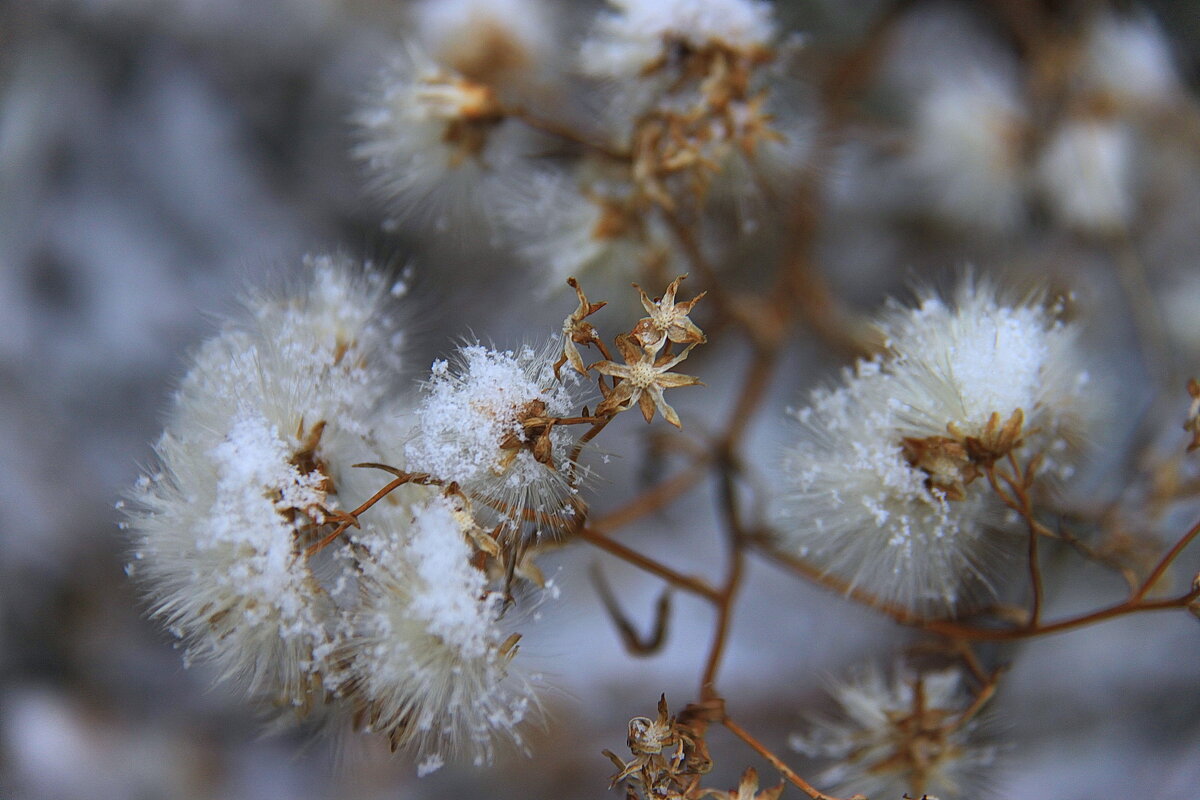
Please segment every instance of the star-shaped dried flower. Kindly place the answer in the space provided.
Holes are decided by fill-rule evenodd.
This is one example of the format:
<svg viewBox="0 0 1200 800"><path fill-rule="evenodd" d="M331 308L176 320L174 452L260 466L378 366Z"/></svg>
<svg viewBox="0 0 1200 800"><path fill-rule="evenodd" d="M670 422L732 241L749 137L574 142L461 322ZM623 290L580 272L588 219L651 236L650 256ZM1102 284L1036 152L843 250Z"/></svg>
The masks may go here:
<svg viewBox="0 0 1200 800"><path fill-rule="evenodd" d="M641 296L641 302L649 317L641 319L631 333L646 350L658 351L665 340L689 346L705 342L707 337L688 317L696 303L707 293L702 292L690 300L682 303L676 303L675 298L680 284L687 276L683 274L670 283L661 299L654 302L639 285L634 284Z"/></svg>
<svg viewBox="0 0 1200 800"><path fill-rule="evenodd" d="M577 345L590 343L597 338L595 328L583 320L607 304L606 302L590 303L575 278L571 277L567 282L576 292L580 305L563 321L562 332L564 338L562 355L554 367L555 377L564 363L569 363L578 373L586 375L587 371Z"/></svg>
<svg viewBox="0 0 1200 800"><path fill-rule="evenodd" d="M596 416L604 416L626 410L637 403L647 422L652 420L656 408L667 421L678 428L682 427L678 415L663 397L664 389L699 384L699 379L693 376L670 373L671 369L687 357L691 345L675 356L666 355L656 360L655 355L639 346L631 334L617 336L616 342L626 362L623 366L610 361L598 362L591 367L602 374L622 379L595 410Z"/></svg>
<svg viewBox="0 0 1200 800"><path fill-rule="evenodd" d="M737 790L724 791L711 789L705 790L705 795L717 798L721 800L778 800L785 786L781 783L776 787L758 791L759 781L757 773L753 767L748 767L742 775Z"/></svg>
<svg viewBox="0 0 1200 800"><path fill-rule="evenodd" d="M657 718L637 717L630 721L627 743L634 757L627 763L609 750L603 752L620 770L611 780L612 787L624 780L627 784L627 797L658 798L675 798L679 800L699 800L703 793L699 786L700 777L711 770L712 762L702 734L670 715L664 695L659 698Z"/></svg>

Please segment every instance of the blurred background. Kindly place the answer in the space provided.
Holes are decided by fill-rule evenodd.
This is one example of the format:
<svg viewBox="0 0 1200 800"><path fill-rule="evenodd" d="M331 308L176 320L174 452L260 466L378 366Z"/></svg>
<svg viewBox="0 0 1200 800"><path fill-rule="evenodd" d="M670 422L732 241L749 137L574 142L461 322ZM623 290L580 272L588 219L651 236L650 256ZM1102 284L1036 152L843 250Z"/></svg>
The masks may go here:
<svg viewBox="0 0 1200 800"><path fill-rule="evenodd" d="M627 719L652 714L660 692L676 707L693 698L709 636L709 608L680 599L665 650L646 660L625 655L586 575L599 554L577 546L550 555L546 568L564 589L522 641L522 652L560 689L546 698L548 721L529 758L516 757L487 770L453 766L418 781L413 764L373 741L336 731L264 733L262 718L200 665L188 670L123 571L129 553L117 504L150 456L172 388L193 349L244 287L285 280L304 253L340 251L413 273L407 339L414 378L465 334L507 345L556 328L576 304L567 294L530 302L538 274L492 238L451 228L434 236L400 227L366 190L350 118L390 53L417 25L401 0L13 0L0 7L0 797L9 800L605 797L610 766L600 749L623 751ZM1200 2L1181 0L1139 4L1024 0L953 2L797 0L776 5L782 29L804 35L788 74L802 88L804 125L823 132L818 267L845 304L864 313L966 263L1001 283L1071 291L1110 419L1075 502L1096 505L1132 496L1147 508L1159 480L1194 481L1195 469L1175 463L1167 476L1137 458L1183 448L1184 384L1200 353ZM1002 652L1014 665L995 702L1002 757L990 779L996 798L1165 800L1200 796L1200 623L1181 612L1128 618ZM907 638L885 620L755 560L738 613L724 687L732 709L780 752L808 709L822 707L822 681L865 659L887 659ZM712 575L721 567L708 492L705 487L626 535L682 570ZM785 409L844 363L799 332L746 452L769 475ZM670 398L689 427L729 402L745 351L717 339L687 363L709 386ZM613 508L659 466L646 451L640 420L622 420L603 444L627 466L598 487L594 508ZM1122 582L1102 569L1076 563L1056 579L1050 615L1099 606L1122 596ZM659 585L615 563L603 566L633 618L647 626ZM1133 537L1178 536L1200 507L1185 499L1124 523ZM746 764L775 779L743 746L715 734L713 786L731 787ZM554 2L558 41L572 49L599 6ZM753 286L763 249L749 248L724 267L733 282ZM620 280L597 276L589 294L638 313Z"/></svg>

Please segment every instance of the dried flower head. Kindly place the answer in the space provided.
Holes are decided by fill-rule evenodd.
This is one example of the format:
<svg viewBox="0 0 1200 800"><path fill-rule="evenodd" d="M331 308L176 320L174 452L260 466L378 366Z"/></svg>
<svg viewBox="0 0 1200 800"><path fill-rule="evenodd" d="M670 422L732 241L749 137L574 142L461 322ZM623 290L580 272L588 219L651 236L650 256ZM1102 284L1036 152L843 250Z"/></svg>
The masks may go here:
<svg viewBox="0 0 1200 800"><path fill-rule="evenodd" d="M626 781L629 796L648 800L659 797L676 798L693 798L700 795L699 780L712 769L712 763L702 731L670 715L664 695L659 698L657 718L635 717L629 723L628 745L634 758L626 762L610 751L603 752L620 770L611 778L611 786Z"/></svg>
<svg viewBox="0 0 1200 800"><path fill-rule="evenodd" d="M646 350L630 335L619 335L617 339L618 348L625 360L625 365L603 360L590 367L602 374L621 379L616 386L597 407L596 414L601 416L630 409L637 404L647 422L651 421L656 410L671 424L678 428L682 427L678 414L665 400L663 393L665 389L700 384L699 378L671 372L689 353L691 346L676 354L665 353L656 357L658 350Z"/></svg>
<svg viewBox="0 0 1200 800"><path fill-rule="evenodd" d="M582 288L574 277L568 279L568 284L575 290L578 300L578 307L564 321L562 329L563 352L555 366L556 375L563 364L569 363L576 372L582 375L587 375L587 369L577 345L598 341L598 335L593 325L585 320L608 303L592 303L588 300Z"/></svg>
<svg viewBox="0 0 1200 800"><path fill-rule="evenodd" d="M577 512L578 468L574 459L577 439L570 426L554 424L553 419L575 417L582 405L581 386L575 373L555 374L554 361L559 349L553 346L536 349L527 346L515 351L497 351L477 344L461 347L452 361L435 362L404 453L409 469L427 472L444 482L454 482L480 505L495 512L497 521L509 535L528 526L550 535L571 526Z"/></svg>
<svg viewBox="0 0 1200 800"><path fill-rule="evenodd" d="M1044 457L1047 472L1061 478L1071 474L1072 441L1083 418L1086 378L1072 332L1035 303L1002 304L990 287L967 282L951 306L930 294L914 309L892 308L881 324L889 345L883 358L860 363L836 389L815 391L809 406L794 414L800 422L800 439L786 450L784 469L788 490L781 507L781 545L800 556L811 560L852 588L861 587L884 600L924 614L949 610L989 589L989 580L1002 560L1004 540L996 535L996 502L980 475L998 459L1012 453Z"/></svg>
<svg viewBox="0 0 1200 800"><path fill-rule="evenodd" d="M898 667L890 682L881 669L874 665L833 686L831 692L841 709L841 719L812 719L808 732L790 737L793 748L810 756L833 759L837 762L822 773L819 782L833 786L831 792L841 795L857 793L871 797L936 796L942 800L969 800L978 796L981 776L996 759L996 748L981 741L986 725L964 689L961 673L955 670L921 673Z"/></svg>
<svg viewBox="0 0 1200 800"><path fill-rule="evenodd" d="M765 67L776 57L772 45L776 32L770 4L748 0L705 0L701 2L645 2L641 0L614 2L619 11L601 14L581 50L581 65L586 75L606 81L612 95L606 120L616 140L632 149L632 180L641 198L669 211L705 198L716 175L725 174L724 192L737 196L737 187L768 183L753 165L761 149L785 139L773 126ZM800 155L802 151L775 149L772 155Z"/></svg>
<svg viewBox="0 0 1200 800"><path fill-rule="evenodd" d="M585 41L581 51L581 60L586 73L595 77L628 78L642 74L669 58L672 47L685 47L697 51L716 44L735 51L749 53L769 46L777 34L771 4L757 0L609 0L614 10L600 14L590 37Z"/></svg>
<svg viewBox="0 0 1200 800"><path fill-rule="evenodd" d="M555 29L551 17L552 5L541 0L423 0L414 6L417 37L438 61L473 81L490 84L499 90L522 89L553 61L557 48Z"/></svg>
<svg viewBox="0 0 1200 800"><path fill-rule="evenodd" d="M640 295L643 307L649 316L639 321L632 333L645 350L657 352L666 341L687 346L704 343L706 338L701 330L691 320L689 316L696 304L708 292L702 292L686 302L677 303L675 299L680 283L688 276L684 275L678 277L670 283L662 297L652 300L640 286L635 285Z"/></svg>
<svg viewBox="0 0 1200 800"><path fill-rule="evenodd" d="M383 308L386 284L381 278L356 277L346 263L323 257L308 261L309 285L294 297L257 296L248 300L247 319L234 322L200 348L176 395L166 430L156 447L159 468L139 481L134 492L135 571L153 600L153 609L187 645L188 657L214 662L222 679L234 679L272 704L306 709L325 695L321 685L334 608L303 555L304 542L334 509L357 502L348 465L373 455L364 437L365 421L390 382L392 335Z"/></svg>
<svg viewBox="0 0 1200 800"><path fill-rule="evenodd" d="M1056 314L1035 296L1022 301L1003 300L992 285L968 279L960 286L951 303L931 294L922 295L915 310L893 306L879 323L890 354L884 366L889 377L890 405L896 413L899 428L910 438L948 436L963 445L975 462L993 460L1024 444L1026 453L1043 453L1049 466L1066 478L1071 472L1071 453L1088 416L1086 391L1090 379L1077 345L1077 330L1056 319Z"/></svg>
<svg viewBox="0 0 1200 800"><path fill-rule="evenodd" d="M355 118L362 137L353 154L367 164L374 191L400 215L411 215L440 227L448 225L448 212L484 211L489 178L516 165L528 150L531 141L527 129L509 122L492 86L467 77L433 61L413 44L407 45L380 79L370 102Z"/></svg>
<svg viewBox="0 0 1200 800"><path fill-rule="evenodd" d="M361 572L358 582L358 602L347 613L338 652L337 692L353 702L362 727L388 735L393 748L414 748L423 757L419 772L435 770L447 758L466 756L478 764L491 763L498 742L507 740L522 747L521 725L538 708L530 683L510 669L519 636L500 623L506 596L475 563L477 550L458 509L450 499L438 494L411 506L381 508L352 540Z"/></svg>

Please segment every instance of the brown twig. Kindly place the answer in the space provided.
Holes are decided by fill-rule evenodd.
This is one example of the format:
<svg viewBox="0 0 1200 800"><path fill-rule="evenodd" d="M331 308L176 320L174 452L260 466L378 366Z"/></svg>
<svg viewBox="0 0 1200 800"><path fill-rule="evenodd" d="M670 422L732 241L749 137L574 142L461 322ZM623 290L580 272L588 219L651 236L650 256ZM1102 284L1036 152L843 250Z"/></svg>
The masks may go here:
<svg viewBox="0 0 1200 800"><path fill-rule="evenodd" d="M712 642L702 675L700 693L703 701L717 697L716 680L727 643L735 598L740 587L744 564L744 551L746 536L742 525L730 461L728 453L719 462L720 474L720 486L719 503L725 519L728 546L729 550L726 577L719 592Z"/></svg>
<svg viewBox="0 0 1200 800"><path fill-rule="evenodd" d="M962 639L977 641L1012 641L1068 631L1130 614L1161 610L1183 608L1200 596L1200 588L1179 597L1160 601L1128 600L1103 609L1055 622L1015 628L987 628L965 625L949 620L938 620L922 623L921 627L930 632Z"/></svg>
<svg viewBox="0 0 1200 800"><path fill-rule="evenodd" d="M349 512L337 512L336 517L342 520L332 532L304 550L305 556L310 557L335 541L351 527L358 527L357 518L393 491L403 485L410 483L425 485L440 483L427 473L408 473L387 465L372 463L354 464L353 467L381 469L397 476L354 510Z"/></svg>
<svg viewBox="0 0 1200 800"><path fill-rule="evenodd" d="M608 533L625 526L668 505L685 492L694 487L697 482L707 474L709 457L699 458L680 472L654 486L631 500L621 507L589 520L591 530L603 533Z"/></svg>
<svg viewBox="0 0 1200 800"><path fill-rule="evenodd" d="M646 637L641 637L621 608L599 565L594 563L591 570L592 579L603 605L613 620L626 647L631 653L641 656L651 655L659 650L665 641L670 613L670 590L665 590L660 596L656 604L654 627Z"/></svg>
<svg viewBox="0 0 1200 800"><path fill-rule="evenodd" d="M612 539L600 531L586 526L581 528L576 532L580 538L634 566L661 578L677 588L702 597L714 603L719 603L721 598L720 592L701 579L683 574L647 556Z"/></svg>
<svg viewBox="0 0 1200 800"><path fill-rule="evenodd" d="M1147 595L1164 575L1171 565L1183 551L1200 533L1200 522L1197 522L1182 536L1160 560L1147 578L1131 597L1132 601L1140 601Z"/></svg>
<svg viewBox="0 0 1200 800"><path fill-rule="evenodd" d="M749 746L757 753L771 763L774 768L790 783L800 789L812 800L837 800L839 799L821 792L805 780L773 752L726 714L720 721L723 726ZM867 800L860 795L855 795L847 800Z"/></svg>
<svg viewBox="0 0 1200 800"><path fill-rule="evenodd" d="M629 161L632 157L630 153L615 148L585 135L565 123L540 117L523 108L518 107L505 109L506 115L523 123L531 128L578 145L613 160L622 161Z"/></svg>

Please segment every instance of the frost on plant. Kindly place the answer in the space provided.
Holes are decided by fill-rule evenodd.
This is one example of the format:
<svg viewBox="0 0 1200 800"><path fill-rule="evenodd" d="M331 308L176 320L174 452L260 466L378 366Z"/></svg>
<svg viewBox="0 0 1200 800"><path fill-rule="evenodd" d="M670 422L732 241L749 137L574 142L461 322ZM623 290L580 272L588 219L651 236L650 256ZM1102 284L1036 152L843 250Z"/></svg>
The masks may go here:
<svg viewBox="0 0 1200 800"><path fill-rule="evenodd" d="M533 151L528 131L506 121L504 109L492 86L469 78L433 60L414 42L398 52L388 70L380 77L369 105L356 116L361 139L353 153L366 164L374 191L401 217L413 216L424 224L445 230L452 216L483 212L487 187L497 173L518 165L521 157Z"/></svg>
<svg viewBox="0 0 1200 800"><path fill-rule="evenodd" d="M811 719L808 731L791 736L792 748L811 756L835 761L820 776L821 783L840 795L855 792L871 797L979 797L983 777L996 758L996 747L986 741L987 720L971 702L962 673L954 669L922 672L899 664L890 676L877 665L871 665L834 684L830 692L839 707L838 716Z"/></svg>
<svg viewBox="0 0 1200 800"><path fill-rule="evenodd" d="M585 604L593 587L620 640L635 657L697 650L695 692L656 688L657 714L632 717L609 780L630 798L773 800L794 789L810 797L977 799L997 753L981 724L1020 641L1136 613L1198 609L1200 584L1174 574L1200 529L1169 530L1197 504L1200 383L1179 377L1170 339L1191 328L1188 297L1172 298L1169 325L1159 325L1155 294L1166 282L1148 262L1179 247L1194 201L1198 110L1172 65L1167 31L1150 17L1098 8L1078 18L1047 2L992 15L973 3L824 4L838 37L801 39L785 25L806 11L759 0L609 0L588 5L532 0L416 0L400 4L407 31L375 31L397 51L358 103L350 152L380 208L354 208L451 301L430 315L447 328L415 376L393 306L407 286L337 258L310 259L294 289L261 292L194 353L157 448L157 463L134 489L135 572L152 606L196 661L266 705L367 731L413 757L419 775L459 760L486 766L510 750L541 756L532 726L576 723L527 665L538 640L532 608L560 590L546 555ZM810 780L770 749L770 720L790 719L805 690L791 654L738 652L748 643L798 640L846 601L893 620L909 646L893 670L864 669L833 688L837 717L815 718L793 744L822 762ZM1098 421L1105 393L1085 370L1084 331L1121 343L1139 374L1179 384L1160 398L1128 390L1154 411ZM762 592L752 557L832 592L822 606L783 606ZM889 301L910 267L931 282L969 253L981 270L955 270L956 289ZM804 639L806 663L831 662L872 642ZM622 661L585 651L581 680L622 682L606 670ZM1079 611L1103 568L1126 593ZM1014 295L1004 270L1038 274L1045 291ZM727 666L735 658L762 692L729 691ZM574 754L581 725L549 731L558 748ZM784 414L782 392L805 391L799 408ZM729 764L727 742L761 761ZM1080 580L1063 580L1078 560L1097 568ZM625 571L608 585L612 559Z"/></svg>
<svg viewBox="0 0 1200 800"><path fill-rule="evenodd" d="M413 432L404 452L411 469L429 473L447 482L455 482L479 504L494 511L505 534L510 536L530 523L534 530L553 534L569 527L578 510L571 478L576 469L576 437L569 426L547 424L551 418L572 417L581 404L579 381L568 373L558 378L553 367L553 352L547 348L522 347L519 351L498 351L479 345L462 346L452 362L436 361L416 412Z"/></svg>
<svg viewBox="0 0 1200 800"><path fill-rule="evenodd" d="M504 593L490 586L486 575L472 564L474 549L451 502L439 495L411 507L388 510L353 538L354 548L362 551L359 604L346 613L345 632L337 654L346 680L338 690L351 699L365 728L388 735L393 749L413 745L423 754L427 772L432 757L469 755L477 764L492 762L496 740L509 740L521 746L520 724L537 710L532 686L509 670L519 636L508 632L500 620L506 601Z"/></svg>
<svg viewBox="0 0 1200 800"><path fill-rule="evenodd" d="M192 367L175 394L173 410L157 447L159 465L139 482L135 490L136 568L153 599L154 610L187 645L190 658L213 661L222 676L244 684L250 693L304 709L321 696L322 655L330 640L331 599L320 587L300 549L306 531L346 504L343 492L350 464L371 456L362 422L388 386L388 368L393 365L383 282L378 276L353 276L345 263L322 257L307 264L311 285L296 297L257 296L248 300L244 319L231 321L196 353Z"/></svg>
<svg viewBox="0 0 1200 800"><path fill-rule="evenodd" d="M201 347L175 398L172 415L157 448L160 465L135 488L136 572L152 600L154 610L187 645L190 659L214 662L222 679L236 680L251 695L305 714L319 706L354 711L361 725L387 734L395 747L408 745L426 755L426 769L445 756L469 753L479 763L492 760L494 738L521 739L517 729L535 703L527 683L508 674L517 636L498 622L514 577L489 562L500 554L495 542L471 520L469 501L452 491L417 481L398 495L407 505L382 504L366 526L356 519L378 488L357 465L400 455L379 450L374 430L399 364L387 283L381 275L355 275L347 263L317 258L308 264L308 287L291 297L253 296L243 316ZM521 432L500 422L489 452L500 451L503 438ZM552 405L559 400L550 392L533 391ZM338 541L352 525L362 532ZM517 575L537 574L527 563Z"/></svg>
<svg viewBox="0 0 1200 800"><path fill-rule="evenodd" d="M799 424L797 441L785 450L784 469L787 493L782 501L780 542L788 550L815 561L851 589L859 588L919 613L937 613L991 593L991 579L1005 566L1002 522L985 474L997 461L1017 452L1024 458L1039 455L1048 472L1069 477L1084 405L1087 376L1073 345L1074 332L1036 303L1005 303L989 286L966 282L951 305L933 295L924 296L916 308L892 308L879 324L887 344L884 354L845 373L840 387L815 391L808 406L793 413Z"/></svg>

